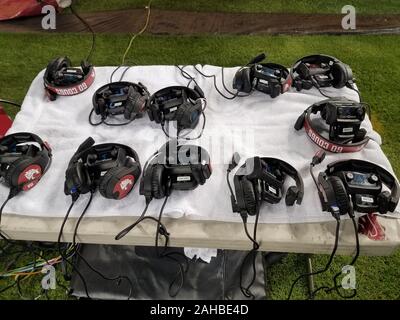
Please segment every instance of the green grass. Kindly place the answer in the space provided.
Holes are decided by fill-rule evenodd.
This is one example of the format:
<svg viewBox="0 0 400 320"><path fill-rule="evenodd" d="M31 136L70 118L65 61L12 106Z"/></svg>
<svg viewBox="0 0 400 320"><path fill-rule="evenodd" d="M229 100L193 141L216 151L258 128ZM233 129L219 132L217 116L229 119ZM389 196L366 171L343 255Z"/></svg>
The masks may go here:
<svg viewBox="0 0 400 320"><path fill-rule="evenodd" d="M231 66L244 64L252 57L261 52L266 52L272 61L290 66L297 58L310 53L321 52L333 55L350 64L354 71L364 99L371 104L375 129L383 136L383 148L398 175L400 174L399 148L400 114L398 107L398 94L400 90L400 82L396 80L400 70L398 62L400 51L398 44L400 36L385 36L199 36L195 37L145 36L136 39L129 55L129 59L139 64L191 64L198 63ZM90 45L90 35L64 35L56 34L48 35L0 34L0 69L2 73L0 79L0 98L22 101L31 82L40 70L55 56L66 54L77 64L85 56ZM397 273L400 263L400 250L397 253L389 257L362 257L357 265L359 292L358 299L399 299L400 278ZM285 299L292 280L302 271L305 264L300 255L289 255L284 264L272 268L269 272L272 277L271 287L273 291L270 295L276 299ZM118 65L129 39L129 35L99 35L93 61L95 65ZM306 287L304 281L296 289L294 297L306 298ZM332 273L317 277L317 285L330 283ZM314 260L317 267L322 267L328 257L319 254ZM349 261L349 257L339 257L333 266L337 271L345 261ZM18 293L13 291L0 295L0 299L18 298ZM318 298L336 298L334 295L327 296L323 292ZM15 114L15 109L7 106L7 111ZM60 297L64 294L62 290L54 295Z"/></svg>
<svg viewBox="0 0 400 320"><path fill-rule="evenodd" d="M158 9L215 12L247 12L294 13L332 13L341 14L341 8L346 5L353 5L359 14L389 14L400 13L400 6L398 0L385 0L381 1L369 0L327 0L323 1L307 0L251 0L247 1L231 0L223 0L219 1L211 0L199 0L195 1L175 0L153 0L151 6ZM99 0L95 1L89 0L79 0L77 4L77 9L82 12L85 11L100 11L124 9L138 8L142 8L148 4L148 0Z"/></svg>
<svg viewBox="0 0 400 320"><path fill-rule="evenodd" d="M19 276L20 291L16 286L0 294L0 300L15 300L19 299L26 300L39 300L70 299L67 293L68 283L63 277L57 265L56 268L57 285L55 290L48 290L47 295L43 292L41 285L41 280L45 274L30 275L29 277ZM18 245L13 245L11 251L8 248L5 252L9 253L24 251L22 254L10 255L6 258L2 257L0 260L0 273L2 273L6 270L12 270L16 268L24 266L26 264L33 262L33 254L27 249L26 244L22 247ZM40 252L42 256L49 260L59 255L56 249L47 248ZM0 291L8 286L16 283L16 279L13 277L9 277L4 279L0 279ZM1 246L5 245L4 241L0 241ZM63 285L65 289L62 288Z"/></svg>

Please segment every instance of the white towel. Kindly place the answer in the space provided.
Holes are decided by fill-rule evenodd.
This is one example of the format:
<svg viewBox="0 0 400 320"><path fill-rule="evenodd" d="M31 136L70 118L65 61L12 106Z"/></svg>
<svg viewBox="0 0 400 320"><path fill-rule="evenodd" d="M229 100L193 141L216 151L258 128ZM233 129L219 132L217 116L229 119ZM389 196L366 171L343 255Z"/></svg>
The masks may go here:
<svg viewBox="0 0 400 320"><path fill-rule="evenodd" d="M232 213L229 191L225 179L227 165L234 150L240 153L243 162L247 157L258 156L277 157L290 163L303 175L305 195L301 206L287 207L283 200L277 205L263 204L259 222L270 223L298 223L328 221L332 220L330 214L322 212L316 189L309 174L309 163L318 148L307 136L304 130L297 132L292 128L298 116L311 104L324 99L315 89L298 93L294 89L274 99L259 92L253 92L249 97L226 100L215 91L212 80L203 78L191 67L185 67L186 71L193 75L204 92L208 102L206 112L207 121L203 137L193 143L201 145L208 150L211 156L213 171L211 178L203 185L192 191L174 191L166 206L164 216L185 217L198 220L241 221L239 215ZM99 143L113 142L127 144L136 150L143 164L166 140L159 124L149 121L147 115L126 126L112 127L102 125L95 127L88 124L88 116L92 106L92 97L96 89L107 83L114 67L97 67L95 81L87 91L72 97L59 97L53 103L45 97L43 85L43 71L35 78L9 133L27 131L35 133L50 143L54 155L51 167L40 183L28 192L20 194L9 202L5 209L6 213L45 217L63 217L71 201L63 192L65 172L69 160L77 148L90 135ZM187 81L175 66L138 66L129 68L124 77L124 81L143 82L151 93L164 87L174 85L187 85ZM138 216L145 206L144 197L139 195L139 185L122 201L105 199L97 192L86 217L115 216ZM367 119L364 125L372 139L362 151L354 154L328 154L324 162L316 168L317 172L326 168L326 164L339 159L357 158L374 162L393 172L389 162L380 147L381 140ZM220 67L197 65L199 69L208 74L217 74L217 86L222 89ZM326 90L329 95L343 95L352 99L357 99L356 93L346 88L338 91ZM156 215L160 209L163 200L153 200L147 214ZM71 216L79 215L89 195L82 195ZM230 88L236 68L225 68L225 81ZM0 185L1 202L8 195L8 188ZM114 82L123 73L123 68L115 73ZM289 177L285 186L295 185Z"/></svg>

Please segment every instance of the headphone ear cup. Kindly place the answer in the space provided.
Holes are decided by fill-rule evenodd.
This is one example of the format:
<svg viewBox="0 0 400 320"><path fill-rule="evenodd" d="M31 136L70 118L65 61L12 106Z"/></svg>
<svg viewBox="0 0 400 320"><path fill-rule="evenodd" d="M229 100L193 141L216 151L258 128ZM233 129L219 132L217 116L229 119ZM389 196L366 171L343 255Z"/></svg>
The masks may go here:
<svg viewBox="0 0 400 320"><path fill-rule="evenodd" d="M163 180L164 172L164 166L162 165L155 165L152 172L151 181L152 195L153 193L154 198L159 199L164 198L166 194L166 187Z"/></svg>
<svg viewBox="0 0 400 320"><path fill-rule="evenodd" d="M298 197L299 190L298 189L296 186L292 186L290 187L289 187L286 193L285 200L286 205L289 206L293 206Z"/></svg>
<svg viewBox="0 0 400 320"><path fill-rule="evenodd" d="M339 89L344 87L349 80L347 74L346 64L345 66L342 62L337 62L332 65L331 69L331 73L333 78L333 87Z"/></svg>
<svg viewBox="0 0 400 320"><path fill-rule="evenodd" d="M66 57L58 57L60 58L56 58L49 63L47 67L48 80L51 82L52 81L56 79L56 72L63 68L67 68L71 66L71 61Z"/></svg>
<svg viewBox="0 0 400 320"><path fill-rule="evenodd" d="M143 96L138 92L131 86L130 85L128 96L124 113L124 118L128 120L132 120L142 115L146 108L146 98Z"/></svg>
<svg viewBox="0 0 400 320"><path fill-rule="evenodd" d="M328 176L328 181L331 185L335 195L336 203L340 211L340 214L344 214L348 213L349 209L348 198L347 192L342 181L339 177L333 176Z"/></svg>
<svg viewBox="0 0 400 320"><path fill-rule="evenodd" d="M279 83L272 83L271 86L271 92L270 94L271 98L274 98L280 95L281 91L281 84Z"/></svg>
<svg viewBox="0 0 400 320"><path fill-rule="evenodd" d="M137 180L137 176L136 176L133 168L121 167L114 167L109 170L101 179L99 186L99 190L102 196L106 197L104 198L119 200L127 196L133 188Z"/></svg>
<svg viewBox="0 0 400 320"><path fill-rule="evenodd" d="M386 214L389 208L388 207L390 201L391 195L392 194L388 191L384 191L380 193L377 198L377 203L379 208L379 212L382 214Z"/></svg>
<svg viewBox="0 0 400 320"><path fill-rule="evenodd" d="M356 134L353 140L354 143L361 142L365 137L367 133L366 129L362 128L360 128Z"/></svg>
<svg viewBox="0 0 400 320"><path fill-rule="evenodd" d="M243 74L243 92L248 93L250 93L252 89L251 76L250 77L251 72L251 68L245 68Z"/></svg>
<svg viewBox="0 0 400 320"><path fill-rule="evenodd" d="M22 190L26 191L34 187L38 183L40 179L43 174L44 167L38 163L37 159L23 157L18 159L9 165L7 172L5 176L5 181L8 186L12 188L15 187L22 188Z"/></svg>
<svg viewBox="0 0 400 320"><path fill-rule="evenodd" d="M87 75L89 73L91 66L91 64L86 60L82 60L81 63L81 68L84 75Z"/></svg>
<svg viewBox="0 0 400 320"><path fill-rule="evenodd" d="M257 201L254 189L252 182L245 178L243 178L241 182L244 202L249 215L255 215L257 212L258 204L257 206Z"/></svg>
<svg viewBox="0 0 400 320"><path fill-rule="evenodd" d="M245 67L243 68L238 70L235 75L234 78L233 84L233 88L241 92L250 93L252 89L252 87L250 79L250 74L251 70L250 67Z"/></svg>
<svg viewBox="0 0 400 320"><path fill-rule="evenodd" d="M310 80L303 80L301 85L302 87L302 89L306 90L310 90L313 86L313 82Z"/></svg>
<svg viewBox="0 0 400 320"><path fill-rule="evenodd" d="M90 191L91 185L92 184L89 173L87 169L83 164L82 162L77 162L79 163L76 163L75 169L72 174L72 178L75 186L80 194L84 194Z"/></svg>

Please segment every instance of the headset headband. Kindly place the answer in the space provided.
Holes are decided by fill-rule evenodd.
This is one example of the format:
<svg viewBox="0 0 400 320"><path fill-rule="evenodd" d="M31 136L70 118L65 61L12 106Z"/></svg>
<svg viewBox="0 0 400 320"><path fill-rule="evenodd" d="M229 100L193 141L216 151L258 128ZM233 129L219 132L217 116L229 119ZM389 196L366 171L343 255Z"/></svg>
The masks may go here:
<svg viewBox="0 0 400 320"><path fill-rule="evenodd" d="M286 162L280 159L275 158L263 157L260 159L263 160L267 162L268 163L277 163L284 172L288 175L295 181L297 189L299 190L297 200L297 204L301 204L303 198L304 192L304 184L302 179L300 175L296 169L293 166Z"/></svg>
<svg viewBox="0 0 400 320"><path fill-rule="evenodd" d="M4 137L0 139L0 145L9 147L11 145L15 145L28 142L35 142L39 144L42 150L47 150L50 156L51 154L51 149L47 142L44 142L40 137L35 134L27 132L18 132L20 133L16 133L5 136Z"/></svg>
<svg viewBox="0 0 400 320"><path fill-rule="evenodd" d="M178 165L179 155L183 148L186 148L192 151L195 147L197 152L195 153L190 152L190 157L188 165L193 164L200 164L204 162L208 164L210 163L210 157L206 149L202 148L201 146L188 144L178 145L178 140L169 140L162 146L159 149L148 161L145 165L144 172L148 165L153 164L156 162L159 164L169 165L170 163L175 161ZM160 164L160 157L164 157ZM196 159L192 158L197 155ZM172 161L167 161L167 159L170 160L172 159ZM197 163L191 163L195 161Z"/></svg>
<svg viewBox="0 0 400 320"><path fill-rule="evenodd" d="M291 73L302 63L325 63L329 64L331 62L335 63L342 62L336 58L335 57L323 54L316 54L314 55L310 55L303 57L295 62L292 68L291 69Z"/></svg>
<svg viewBox="0 0 400 320"><path fill-rule="evenodd" d="M306 132L310 139L320 147L325 150L336 153L346 153L355 152L359 151L365 147L370 139L367 135L362 141L354 143L348 144L344 144L333 142L329 140L322 136L314 126L311 120L311 114L322 110L322 103L317 103L307 108L299 118L295 125L295 130L300 130L304 126Z"/></svg>
<svg viewBox="0 0 400 320"><path fill-rule="evenodd" d="M274 166L278 166L282 171L288 175L295 181L297 189L299 190L297 198L297 204L301 204L304 193L304 184L302 178L298 172L293 166L286 162L280 159L268 157L254 157L246 159L245 163L237 170L235 176L241 175L246 177L247 179L252 180L258 179L265 180L265 175L262 168L261 161ZM253 169L250 173L248 170L252 165Z"/></svg>
<svg viewBox="0 0 400 320"><path fill-rule="evenodd" d="M116 143L106 143L102 144L94 145L94 141L93 138L89 137L80 145L75 153L71 159L69 165L69 167L75 163L80 159L84 161L86 160L89 154L94 153L102 152L108 149L112 150L114 148L120 148L125 150L127 156L133 158L140 166L140 161L138 155L135 150L125 145Z"/></svg>
<svg viewBox="0 0 400 320"><path fill-rule="evenodd" d="M150 102L152 102L157 98L173 91L174 90L181 90L181 91L186 93L186 94L189 99L196 100L201 98L205 98L203 91L196 85L192 90L191 88L184 86L171 86L161 89L153 94L150 99Z"/></svg>
<svg viewBox="0 0 400 320"><path fill-rule="evenodd" d="M63 85L55 85L48 81L49 73L49 67L47 67L44 76L44 84L45 88L54 93L61 96L69 96L76 95L83 92L91 86L94 81L95 77L95 70L93 65L89 65L88 70L82 69L84 75L83 79L73 84L67 85L61 86ZM64 57L58 59L68 59ZM54 63L57 59L53 60Z"/></svg>
<svg viewBox="0 0 400 320"><path fill-rule="evenodd" d="M136 83L125 81L117 81L119 82L114 82L103 85L103 86L96 90L95 94L93 96L93 104L97 103L96 100L96 96L101 94L105 91L109 89L111 90L116 89L120 89L122 88L131 86L135 88L140 94L145 95L145 94L149 95L149 93L146 88L142 83Z"/></svg>
<svg viewBox="0 0 400 320"><path fill-rule="evenodd" d="M400 187L398 182L394 176L388 171L380 166L370 162L362 160L354 159L344 160L334 162L327 165L326 173L330 175L336 172L343 171L347 171L358 170L362 172L374 173L380 177L382 181L391 191L391 195L392 211L394 211L396 206L399 201L400 195Z"/></svg>
<svg viewBox="0 0 400 320"><path fill-rule="evenodd" d="M280 71L281 71L281 75L279 83L283 86L281 92L283 93L289 90L292 84L292 77L290 71L284 66L279 64L273 63L259 63L257 64L267 68L276 69Z"/></svg>

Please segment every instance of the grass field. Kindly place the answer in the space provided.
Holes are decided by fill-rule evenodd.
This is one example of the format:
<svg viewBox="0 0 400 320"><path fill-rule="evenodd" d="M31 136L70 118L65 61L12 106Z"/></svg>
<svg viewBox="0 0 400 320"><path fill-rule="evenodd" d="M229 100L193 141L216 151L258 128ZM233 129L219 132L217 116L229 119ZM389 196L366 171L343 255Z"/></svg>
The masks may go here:
<svg viewBox="0 0 400 320"><path fill-rule="evenodd" d="M197 63L230 66L245 64L251 57L261 52L266 52L272 61L290 66L297 58L311 53L322 52L336 56L352 66L364 99L372 105L374 127L383 137L383 147L397 174L400 175L400 160L398 151L400 147L400 113L398 107L400 85L396 75L400 74L398 36L230 36L194 37L144 36L136 39L128 58L139 64L192 64ZM50 59L59 55L67 55L77 64L85 56L90 45L90 35L44 35L0 34L0 97L21 102L32 80L41 69L45 68ZM357 280L359 287L358 299L399 299L400 280L398 270L400 263L400 251L389 257L362 257L357 264ZM290 285L295 277L305 270L305 261L301 255L289 255L282 265L274 267L269 271L272 299L285 299ZM118 65L129 39L129 35L100 35L97 39L97 46L93 59L94 65ZM26 280L27 295L35 296L41 283L33 278ZM295 290L293 298L306 298L306 285L303 281ZM14 289L0 295L0 299L20 298L18 292ZM332 273L317 277L317 284L330 284ZM338 271L342 264L349 261L350 257L338 257L334 264L334 270ZM326 255L317 255L314 260L317 268L323 266L327 259ZM51 294L51 298L64 298L64 293L61 289ZM326 296L322 292L319 298L336 298L335 295ZM15 114L15 109L7 107L8 113Z"/></svg>
<svg viewBox="0 0 400 320"><path fill-rule="evenodd" d="M202 11L241 12L263 12L278 13L282 12L299 13L334 13L341 14L341 8L346 5L353 5L359 14L391 14L400 13L400 6L398 0L384 0L380 1L368 0L327 0L323 1L305 0L250 0L246 1L232 0L220 0L222 1L206 0L189 1L183 0L153 0L151 6L158 9L171 10ZM77 9L80 11L101 11L122 9L135 8L142 8L148 4L148 0L99 0L95 1L89 0L77 0Z"/></svg>

